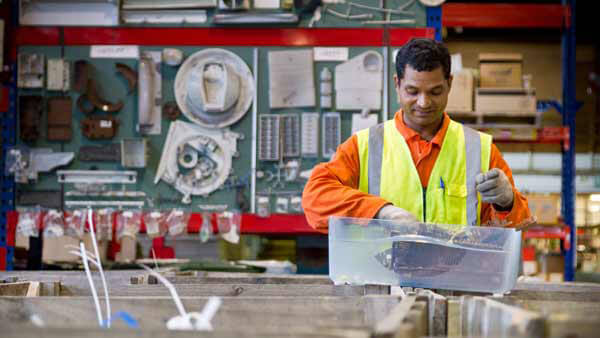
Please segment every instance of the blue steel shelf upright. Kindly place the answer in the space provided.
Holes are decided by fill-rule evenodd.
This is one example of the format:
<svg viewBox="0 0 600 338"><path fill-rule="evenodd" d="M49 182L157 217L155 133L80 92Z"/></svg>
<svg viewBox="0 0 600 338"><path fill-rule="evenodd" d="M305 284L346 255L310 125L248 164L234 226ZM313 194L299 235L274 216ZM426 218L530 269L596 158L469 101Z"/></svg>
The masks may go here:
<svg viewBox="0 0 600 338"><path fill-rule="evenodd" d="M564 277L565 281L573 281L575 276L576 264L577 231L575 221L575 147L575 118L578 105L576 101L575 80L576 51L575 24L576 0L562 0L562 4L570 8L570 17L566 18L568 23L567 27L563 30L562 41L562 58L563 103L562 108L563 125L568 126L569 130L568 148L563 150L562 163L562 213L565 223L570 227L570 245L565 255L565 272Z"/></svg>
<svg viewBox="0 0 600 338"><path fill-rule="evenodd" d="M16 66L12 64L10 72L11 76L8 84L6 84L8 88L9 98L8 110L0 112L1 116L0 122L1 128L2 156L2 174L0 178L1 189L0 196L0 259L4 259L6 270L12 270L13 261L14 247L8 245L7 240L7 212L14 210L15 188L14 177L4 175L4 170L6 162L6 153L8 148L15 145L16 139L16 124L17 119L16 110L16 97L17 93L16 82Z"/></svg>

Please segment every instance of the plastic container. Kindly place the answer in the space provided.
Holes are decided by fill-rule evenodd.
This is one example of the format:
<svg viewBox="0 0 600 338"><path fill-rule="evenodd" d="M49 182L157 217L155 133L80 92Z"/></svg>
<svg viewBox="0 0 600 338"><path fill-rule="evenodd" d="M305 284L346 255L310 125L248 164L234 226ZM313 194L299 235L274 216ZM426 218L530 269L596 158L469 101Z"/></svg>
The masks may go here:
<svg viewBox="0 0 600 338"><path fill-rule="evenodd" d="M514 287L518 274L521 240L521 233L511 228L479 227L465 227L456 231L456 225L439 225L423 223L409 224L373 219L329 217L329 276L335 284L379 284L425 288L497 293L505 293Z"/></svg>

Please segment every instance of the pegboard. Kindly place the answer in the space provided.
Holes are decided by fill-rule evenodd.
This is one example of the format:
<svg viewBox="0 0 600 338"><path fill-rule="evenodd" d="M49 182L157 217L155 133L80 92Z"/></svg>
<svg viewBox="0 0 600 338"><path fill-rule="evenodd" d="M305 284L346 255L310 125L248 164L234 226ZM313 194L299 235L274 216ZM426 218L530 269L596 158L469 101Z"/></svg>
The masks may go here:
<svg viewBox="0 0 600 338"><path fill-rule="evenodd" d="M243 118L228 128L245 136L236 142L239 156L233 160L233 172L223 189L218 190L207 196L193 196L191 204L180 204L182 195L170 185L162 181L153 183L170 123L163 115L161 135L145 135L150 149L147 167L137 170L137 183L126 185L126 190L146 192L146 197L130 200L143 200L146 208L183 208L196 211L202 206L223 205L230 209L237 209L236 190L232 183L242 186L244 196L256 212L256 196L270 196L270 211L275 214L277 197L292 198L301 196L305 180L300 179L277 186L263 178L252 179L253 113L258 123L261 115L268 114L278 115L312 113L319 113L319 128L321 128L323 113L339 112L341 117L341 142L351 136L352 114L360 111L336 111L335 94L332 109L321 109L319 103L320 72L327 66L335 75L335 67L341 61L315 61L313 69L316 107L270 109L269 104L269 75L268 52L297 49L311 50L316 45L347 47L349 59L366 51L374 51L382 55L385 64L382 109L370 111L380 122L392 116L398 107L393 82L394 66L393 57L394 49L403 41L413 36L433 37L430 29L350 28L359 33L354 40L345 28L310 32L288 27L276 29L249 28L221 29L217 34L238 35L230 44L215 39L216 45L196 43L192 31L170 27L126 30L122 28L81 28L60 28L57 35L45 29L44 34L55 37L56 40L33 36L37 29L21 30L28 33L17 37L18 53L44 54L45 58L63 58L71 63L71 74L75 60L85 60L93 65L95 78L103 98L112 102L123 101L124 107L115 116L120 123L117 135L111 140L90 140L83 136L79 127L84 115L75 104L80 94L72 90L63 93L41 89L19 89L19 96L41 95L46 103L49 98L65 95L71 97L73 134L70 142L52 142L46 140L47 112L45 103L38 140L34 143L25 143L18 137L18 143L37 148L46 147L55 151L74 152L76 157L69 165L59 169L135 170L112 163L80 161L78 153L81 146L117 143L122 139L143 137L136 130L138 103L137 92L127 93L127 82L116 72L115 63L123 63L137 71L138 60L121 58L108 59L90 58L90 44L135 44L136 34L140 39L139 51L161 51L165 48L178 48L186 57L205 48L222 48L238 55L249 67L256 78L256 100ZM18 192L56 190L63 192L73 190L72 185L58 184L55 171L41 174L36 183L18 184ZM162 63L162 104L174 100L173 85L178 68ZM368 27L360 23L325 14L315 27ZM318 156L309 158L292 157L285 160L300 160L300 171L308 170L321 162L330 159L322 154L322 134L319 130ZM276 173L276 162L258 160L257 150L256 169L259 173ZM158 42L169 38L165 33L173 34L173 41L183 41L187 35L191 42L173 45L153 43L151 33L156 33ZM417 26L425 26L425 8L416 1L414 5ZM313 40L299 41L287 41L283 32L288 36L312 36ZM81 197L67 199L100 200L109 198ZM340 4L328 6L338 11L344 11ZM251 34L245 38L243 32L260 32L259 36ZM289 207L285 213L302 213ZM364 10L354 8L352 14L360 14ZM306 27L308 18L303 18L300 26ZM121 190L121 185L112 185L111 190ZM199 30L199 35L208 34L211 30ZM388 9L397 7L392 1L387 4ZM178 120L189 121L182 114ZM368 38L369 34L378 37L372 40ZM346 36L342 40L336 36Z"/></svg>

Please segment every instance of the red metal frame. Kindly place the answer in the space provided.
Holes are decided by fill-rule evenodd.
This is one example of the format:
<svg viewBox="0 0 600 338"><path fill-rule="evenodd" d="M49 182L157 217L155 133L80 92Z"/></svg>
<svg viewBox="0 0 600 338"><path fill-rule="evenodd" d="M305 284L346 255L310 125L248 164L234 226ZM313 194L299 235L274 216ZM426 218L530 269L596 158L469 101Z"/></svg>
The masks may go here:
<svg viewBox="0 0 600 338"><path fill-rule="evenodd" d="M7 250L5 247L1 247L0 245L0 271L2 271L6 270L6 260Z"/></svg>
<svg viewBox="0 0 600 338"><path fill-rule="evenodd" d="M394 29L372 28L240 28L207 28L137 27L133 28L77 27L19 27L16 36L16 45L94 45L113 44L154 46L165 45L171 45L194 46L199 45L222 46L288 46L292 47L307 46L382 46L386 45L401 46L414 37L434 37L434 30L430 28L400 28Z"/></svg>
<svg viewBox="0 0 600 338"><path fill-rule="evenodd" d="M569 7L558 4L485 4L463 3L447 3L442 6L442 25L446 27L492 28L561 28L569 26L570 11Z"/></svg>
<svg viewBox="0 0 600 338"><path fill-rule="evenodd" d="M569 127L557 126L555 127L545 127L536 129L532 129L532 135L535 131L535 139L516 139L511 136L511 128L498 128L493 130L490 128L477 128L478 130L491 133L494 137L494 142L503 143L526 143L549 144L562 144L565 150L569 150ZM500 132L506 130L507 136L503 136Z"/></svg>

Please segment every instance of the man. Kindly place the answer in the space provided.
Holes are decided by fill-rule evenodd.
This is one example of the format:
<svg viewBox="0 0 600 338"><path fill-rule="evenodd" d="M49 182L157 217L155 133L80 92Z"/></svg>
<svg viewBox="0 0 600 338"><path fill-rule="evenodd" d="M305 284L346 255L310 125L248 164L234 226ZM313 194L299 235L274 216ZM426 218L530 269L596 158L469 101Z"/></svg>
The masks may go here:
<svg viewBox="0 0 600 338"><path fill-rule="evenodd" d="M449 52L443 44L429 39L413 39L399 50L396 59L395 86L401 108L395 115L394 119L358 132L342 144L331 161L317 165L305 187L302 204L309 224L318 230L328 231L328 216L375 218L407 222L420 221L442 224L477 225L499 220L515 225L530 217L527 201L515 188L510 169L489 135L475 131L451 120L445 112L446 104L452 81Z"/></svg>

